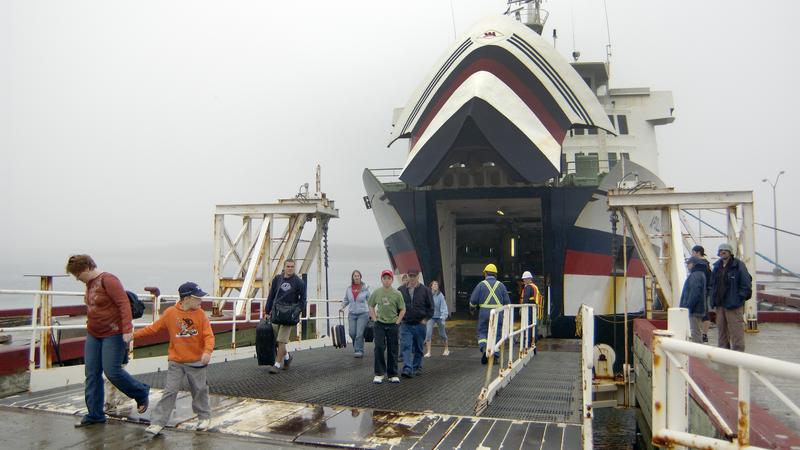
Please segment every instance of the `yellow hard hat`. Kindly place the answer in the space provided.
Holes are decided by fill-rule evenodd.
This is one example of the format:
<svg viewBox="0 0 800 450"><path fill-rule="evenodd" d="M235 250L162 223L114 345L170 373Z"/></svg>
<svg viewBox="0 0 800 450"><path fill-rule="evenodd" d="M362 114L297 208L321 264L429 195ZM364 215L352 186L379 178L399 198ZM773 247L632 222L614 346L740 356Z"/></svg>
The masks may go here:
<svg viewBox="0 0 800 450"><path fill-rule="evenodd" d="M486 265L483 271L485 273L498 273L497 267L493 264L491 263Z"/></svg>

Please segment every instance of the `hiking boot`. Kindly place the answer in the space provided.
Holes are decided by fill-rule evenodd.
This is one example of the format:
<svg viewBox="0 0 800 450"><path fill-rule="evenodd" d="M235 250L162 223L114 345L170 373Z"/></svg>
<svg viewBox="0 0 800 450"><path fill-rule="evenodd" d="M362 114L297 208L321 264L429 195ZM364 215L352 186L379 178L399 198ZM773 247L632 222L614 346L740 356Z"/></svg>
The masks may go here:
<svg viewBox="0 0 800 450"><path fill-rule="evenodd" d="M76 428L80 428L98 424L104 424L107 422L104 420L94 420L88 419L85 415L81 420L81 421L75 424L74 427Z"/></svg>
<svg viewBox="0 0 800 450"><path fill-rule="evenodd" d="M150 434L155 435L156 435L160 434L163 429L163 426L155 424L152 424L146 428L145 431Z"/></svg>
<svg viewBox="0 0 800 450"><path fill-rule="evenodd" d="M396 384L400 383L400 378L396 376L392 377L389 380L390 383Z"/></svg>
<svg viewBox="0 0 800 450"><path fill-rule="evenodd" d="M481 357L481 364L483 364L484 365L488 363L488 358L484 352Z"/></svg>
<svg viewBox="0 0 800 450"><path fill-rule="evenodd" d="M412 378L413 376L413 374L409 371L403 371L401 374L402 377L405 378Z"/></svg>
<svg viewBox="0 0 800 450"><path fill-rule="evenodd" d="M382 384L384 379L385 378L381 375L378 375L374 376L372 383L375 384Z"/></svg>

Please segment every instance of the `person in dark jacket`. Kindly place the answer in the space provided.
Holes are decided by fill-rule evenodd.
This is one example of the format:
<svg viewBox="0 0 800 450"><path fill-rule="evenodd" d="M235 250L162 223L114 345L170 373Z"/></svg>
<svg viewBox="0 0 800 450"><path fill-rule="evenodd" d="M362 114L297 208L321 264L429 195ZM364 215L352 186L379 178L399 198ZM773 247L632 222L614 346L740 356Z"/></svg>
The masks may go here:
<svg viewBox="0 0 800 450"><path fill-rule="evenodd" d="M702 343L708 343L708 332L711 324L709 314L711 308L710 295L712 285L711 276L711 265L706 256L703 245L695 245L690 252L692 252L691 256L699 258L703 260L706 266L706 288L705 301L706 313L702 319Z"/></svg>
<svg viewBox="0 0 800 450"><path fill-rule="evenodd" d="M689 275L684 284L680 300L680 307L685 308L689 310L689 322L691 334L691 341L698 343L702 343L702 324L703 318L706 314L706 307L705 303L706 291L706 278L707 268L704 259L694 256L687 260L687 268Z"/></svg>
<svg viewBox="0 0 800 450"><path fill-rule="evenodd" d="M271 319L275 304L292 305L300 309L302 315L306 308L306 286L302 279L295 274L295 260L287 259L284 264L283 273L278 275L273 279L265 308L266 317ZM271 374L277 374L281 369L288 370L292 359L291 355L286 350L286 344L290 337L294 325L280 324L272 324L277 344L276 363L268 369Z"/></svg>
<svg viewBox="0 0 800 450"><path fill-rule="evenodd" d="M426 322L434 316L434 304L431 292L429 288L419 283L417 270L409 270L408 275L408 282L406 286L401 286L399 290L404 299L406 311L403 318L400 332L404 367L401 373L402 377L409 378L422 374L422 363L426 333Z"/></svg>
<svg viewBox="0 0 800 450"><path fill-rule="evenodd" d="M743 352L745 350L744 333L745 325L743 315L745 301L752 296L752 279L744 263L735 257L732 246L726 243L719 245L718 254L720 258L714 265L712 276L711 302L716 311L716 322L718 330L718 346Z"/></svg>

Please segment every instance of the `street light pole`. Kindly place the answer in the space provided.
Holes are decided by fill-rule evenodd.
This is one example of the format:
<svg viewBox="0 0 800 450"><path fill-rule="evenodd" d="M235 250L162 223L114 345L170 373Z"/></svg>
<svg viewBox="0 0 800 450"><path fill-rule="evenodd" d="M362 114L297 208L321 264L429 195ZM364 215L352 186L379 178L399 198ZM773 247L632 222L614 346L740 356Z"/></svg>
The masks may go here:
<svg viewBox="0 0 800 450"><path fill-rule="evenodd" d="M774 243L775 266L773 270L774 274L780 274L781 270L778 266L779 262L778 252L777 229L777 212L776 193L776 189L780 176L786 172L781 170L777 175L774 183L765 178L761 182L766 182L772 187L773 193L773 221Z"/></svg>

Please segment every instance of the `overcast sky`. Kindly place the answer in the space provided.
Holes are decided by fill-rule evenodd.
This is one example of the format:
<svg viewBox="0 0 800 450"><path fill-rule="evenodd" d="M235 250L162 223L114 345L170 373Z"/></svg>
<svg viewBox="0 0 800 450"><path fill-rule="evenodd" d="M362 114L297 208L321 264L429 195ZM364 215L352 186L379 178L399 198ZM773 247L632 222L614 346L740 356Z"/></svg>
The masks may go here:
<svg viewBox="0 0 800 450"><path fill-rule="evenodd" d="M315 164L323 166L323 189L339 206L342 218L331 225L332 263L341 279L361 257L373 258L370 267L383 265L386 257L372 214L363 208L361 174L364 167L400 167L405 159L404 143L386 148L393 108L405 105L414 90L458 34L486 15L503 13L506 1L435 0L312 2L234 1L62 1L4 0L0 8L0 287L35 287L22 273L61 272L67 255L79 251L95 255L103 267L121 273L134 285L152 281L175 286L185 278L210 279L213 205L220 203L270 202L295 194L302 183L313 182ZM800 7L797 2L673 1L607 0L613 54L611 87L647 87L674 92L676 122L658 129L660 177L680 190L754 190L758 222L772 223L772 191L761 179L786 169L778 188L779 226L800 232L800 218L791 199L800 189L797 140L798 70ZM544 35L558 28L558 48L565 57L573 51L573 31L582 62L603 59L607 37L603 1L548 1L544 6L552 12ZM800 271L799 237L781 237L781 260ZM772 256L771 232L758 231L757 248ZM66 280L59 288L78 288Z"/></svg>

